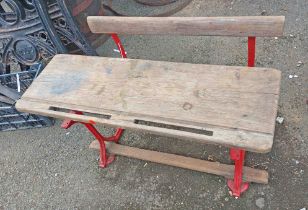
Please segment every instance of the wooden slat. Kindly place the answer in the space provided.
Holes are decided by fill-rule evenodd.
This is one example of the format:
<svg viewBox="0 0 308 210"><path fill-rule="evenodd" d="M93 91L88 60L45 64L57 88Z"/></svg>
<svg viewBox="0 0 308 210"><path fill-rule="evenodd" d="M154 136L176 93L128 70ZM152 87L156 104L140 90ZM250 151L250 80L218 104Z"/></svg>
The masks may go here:
<svg viewBox="0 0 308 210"><path fill-rule="evenodd" d="M109 153L142 160L147 161L183 168L213 174L223 176L229 179L233 179L234 169L233 165L222 164L218 162L212 162L183 156L153 151L136 148L117 144L108 142L106 142L106 146ZM265 170L260 170L247 167L244 167L243 172L243 180L248 182L252 182L266 184L268 183L268 174ZM99 150L99 143L95 140L90 144L90 148Z"/></svg>
<svg viewBox="0 0 308 210"><path fill-rule="evenodd" d="M126 34L171 35L183 35L206 36L230 36L245 37L250 36L265 37L282 36L283 34L285 16L253 16L231 17L128 17L94 16L89 16L87 20L90 28L93 33L109 33Z"/></svg>
<svg viewBox="0 0 308 210"><path fill-rule="evenodd" d="M26 99L22 99L17 102L16 107L20 111L64 119L71 119L79 122L103 124L107 126L118 127L151 133L161 135L202 143L206 143L222 145L230 147L235 147L244 149L248 151L262 153L269 152L271 149L273 141L273 137L272 135L255 132L251 132L217 127L208 125L206 129L213 132L213 136L202 135L181 130L168 129L161 127L153 127L144 125L134 124L134 116L123 116L114 114L114 112L103 112L112 115L112 119L106 119L93 116L81 115L74 114L61 111L50 110L51 104L46 103L29 101ZM62 103L62 108L73 110L77 110L85 112L95 113L99 113L98 110L95 110L90 107L86 107L75 105L65 105ZM182 123L168 122L169 124L179 126L202 129L204 128L188 124ZM144 118L144 120L152 121L160 123L167 123L167 121L161 120L154 118ZM52 103L53 106L60 107L58 103Z"/></svg>

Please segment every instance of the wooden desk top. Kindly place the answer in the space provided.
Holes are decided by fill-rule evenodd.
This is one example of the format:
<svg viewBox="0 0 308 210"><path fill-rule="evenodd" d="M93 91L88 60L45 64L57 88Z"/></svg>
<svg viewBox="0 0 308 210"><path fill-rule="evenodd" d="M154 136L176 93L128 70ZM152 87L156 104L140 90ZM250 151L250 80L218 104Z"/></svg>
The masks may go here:
<svg viewBox="0 0 308 210"><path fill-rule="evenodd" d="M18 110L62 118L69 118L84 121L92 120L97 123L127 128L140 129L151 132L208 143L221 144L240 147L251 151L262 152L270 151L273 140L278 103L281 72L274 69L180 63L169 62L84 56L76 55L56 55L18 102L16 106ZM101 115L97 116L78 116L71 114L52 110L53 107L77 110ZM187 128L211 131L206 134L184 130ZM161 122L165 127L156 124Z"/></svg>

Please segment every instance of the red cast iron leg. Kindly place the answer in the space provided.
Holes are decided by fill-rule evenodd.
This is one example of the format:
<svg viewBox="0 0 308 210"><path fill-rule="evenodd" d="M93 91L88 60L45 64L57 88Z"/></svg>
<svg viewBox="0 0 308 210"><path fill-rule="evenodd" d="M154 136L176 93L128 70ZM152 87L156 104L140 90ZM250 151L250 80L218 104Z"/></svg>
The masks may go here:
<svg viewBox="0 0 308 210"><path fill-rule="evenodd" d="M98 130L90 123L84 123L80 122L85 125L88 130L93 134L98 141L100 145L100 157L99 166L103 168L107 167L115 158L115 156L113 155L107 156L105 141L109 141L118 142L124 130L120 128L117 129L115 135L107 138L100 134ZM61 126L63 128L67 129L76 123L78 123L78 122L71 120L64 120ZM82 115L82 112L78 111L71 111L71 113L78 114Z"/></svg>
<svg viewBox="0 0 308 210"><path fill-rule="evenodd" d="M62 128L67 129L69 128L76 123L78 122L68 119L66 119L62 122L61 127ZM79 114L77 115L82 115L83 113L79 111L70 111L70 113Z"/></svg>
<svg viewBox="0 0 308 210"><path fill-rule="evenodd" d="M234 178L233 180L229 180L228 179L227 184L231 191L233 196L238 197L240 197L241 193L245 191L249 188L249 184L247 183L243 183L242 180L243 165L244 165L245 152L244 150L231 148L230 151L230 159L234 161L235 163L234 174Z"/></svg>
<svg viewBox="0 0 308 210"><path fill-rule="evenodd" d="M124 131L124 129L120 128L118 128L113 136L106 138L106 141L113 141L117 143L118 143L119 139L121 138L122 134Z"/></svg>
<svg viewBox="0 0 308 210"><path fill-rule="evenodd" d="M111 155L107 157L107 153L106 148L105 141L109 141L105 137L101 135L93 125L88 123L83 123L87 128L95 137L98 141L100 145L100 157L99 166L103 168L107 167L110 163L114 161L115 157L114 155Z"/></svg>

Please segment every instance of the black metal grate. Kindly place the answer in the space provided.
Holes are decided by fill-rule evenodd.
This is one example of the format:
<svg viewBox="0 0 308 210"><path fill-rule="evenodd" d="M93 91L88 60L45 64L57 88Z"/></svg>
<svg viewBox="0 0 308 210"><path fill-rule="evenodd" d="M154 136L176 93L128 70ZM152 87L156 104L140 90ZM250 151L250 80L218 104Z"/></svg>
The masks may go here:
<svg viewBox="0 0 308 210"><path fill-rule="evenodd" d="M49 126L53 126L54 122L52 118L31 114L18 112L13 105L9 105L5 103L0 102L0 131L9 131L23 129L35 128L39 128ZM0 75L0 84L4 85L14 89L22 93L27 89L38 74L40 70L40 65L36 65L31 67L31 69L27 71L9 74Z"/></svg>

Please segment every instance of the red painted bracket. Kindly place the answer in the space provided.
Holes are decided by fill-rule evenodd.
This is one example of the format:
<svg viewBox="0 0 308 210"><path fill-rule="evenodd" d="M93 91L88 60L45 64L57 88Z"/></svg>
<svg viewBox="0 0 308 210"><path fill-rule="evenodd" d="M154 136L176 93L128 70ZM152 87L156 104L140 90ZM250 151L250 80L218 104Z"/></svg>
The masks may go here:
<svg viewBox="0 0 308 210"><path fill-rule="evenodd" d="M127 58L127 54L122 44L120 39L117 34L111 34L111 36L114 42L117 46L117 47L120 52L122 58Z"/></svg>
<svg viewBox="0 0 308 210"><path fill-rule="evenodd" d="M73 125L77 123L80 123L86 126L86 127L95 137L99 142L100 146L100 157L99 166L103 168L107 167L115 158L115 156L113 155L107 156L107 154L105 142L108 141L116 142L117 143L121 137L122 133L123 133L124 129L118 128L116 131L115 135L114 135L110 137L105 137L99 133L99 131L94 127L93 123L89 123L79 122L71 120L64 120L61 126L62 128L67 129L71 127ZM82 112L78 111L71 111L71 113L82 115Z"/></svg>
<svg viewBox="0 0 308 210"><path fill-rule="evenodd" d="M253 67L255 66L255 62L256 46L256 37L248 37L248 67Z"/></svg>
<svg viewBox="0 0 308 210"><path fill-rule="evenodd" d="M241 194L249 188L249 183L243 183L242 180L242 173L244 162L245 155L245 151L243 150L231 148L230 151L230 159L234 161L235 162L234 175L234 179L232 180L228 180L227 183L228 186L231 191L233 196L238 197L240 197Z"/></svg>

